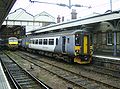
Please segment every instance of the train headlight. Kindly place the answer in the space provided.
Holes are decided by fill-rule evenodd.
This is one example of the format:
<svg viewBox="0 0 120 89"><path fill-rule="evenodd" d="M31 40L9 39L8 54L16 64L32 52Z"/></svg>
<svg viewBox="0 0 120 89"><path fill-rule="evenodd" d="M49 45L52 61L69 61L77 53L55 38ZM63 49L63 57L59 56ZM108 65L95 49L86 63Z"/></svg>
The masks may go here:
<svg viewBox="0 0 120 89"><path fill-rule="evenodd" d="M88 57L86 56L84 56L84 60L88 60Z"/></svg>
<svg viewBox="0 0 120 89"><path fill-rule="evenodd" d="M79 50L75 50L76 53L79 53L81 51Z"/></svg>
<svg viewBox="0 0 120 89"><path fill-rule="evenodd" d="M85 57L85 61L86 60L89 58Z"/></svg>

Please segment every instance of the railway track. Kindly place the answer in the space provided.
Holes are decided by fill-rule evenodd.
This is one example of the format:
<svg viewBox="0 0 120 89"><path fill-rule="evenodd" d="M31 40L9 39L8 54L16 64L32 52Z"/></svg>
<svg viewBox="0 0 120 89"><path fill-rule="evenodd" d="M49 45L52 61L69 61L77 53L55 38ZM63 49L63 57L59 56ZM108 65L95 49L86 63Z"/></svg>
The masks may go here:
<svg viewBox="0 0 120 89"><path fill-rule="evenodd" d="M0 57L3 65L6 70L6 71L9 76L10 77L11 77L12 82L15 82L13 83L16 87L16 89L52 89L50 87L44 84L44 83L37 79L28 72L20 67L14 60L13 58L12 58L4 52L4 53L1 54Z"/></svg>
<svg viewBox="0 0 120 89"><path fill-rule="evenodd" d="M94 55L93 56L93 61L94 65L101 66L108 69L109 70L120 72L120 60L114 60L114 58L112 59L107 58L97 57Z"/></svg>
<svg viewBox="0 0 120 89"><path fill-rule="evenodd" d="M26 60L27 60L35 65L40 67L52 73L65 80L66 81L73 83L73 84L81 87L87 89L115 89L119 88L119 85L117 88L116 84L115 86L110 84L105 83L101 81L98 81L89 77L87 77L85 76L71 71L60 67L50 63L46 62L42 60L38 60L38 58L32 56L27 54L22 54L22 56L19 52L19 56ZM33 60L34 58L34 62Z"/></svg>
<svg viewBox="0 0 120 89"><path fill-rule="evenodd" d="M97 72L97 73L109 76L116 78L120 78L120 71L118 70L113 70L105 67L99 66L95 64L91 64L91 66L82 66L82 67L84 70Z"/></svg>
<svg viewBox="0 0 120 89"><path fill-rule="evenodd" d="M86 66L86 65L79 65L79 64L75 64L74 66L78 65L78 66L82 67L82 69L87 71L93 71L100 74L99 74L108 75L108 76L111 76L115 78L120 78L120 70L116 70L111 68L111 69L103 66L97 65L96 63L95 64L92 64L90 66ZM114 64L115 65L116 63L114 64L114 62L112 63L111 61L110 63ZM120 65L117 63L117 65L119 65L120 68ZM28 55L29 56L29 55ZM108 63L109 63L109 62Z"/></svg>

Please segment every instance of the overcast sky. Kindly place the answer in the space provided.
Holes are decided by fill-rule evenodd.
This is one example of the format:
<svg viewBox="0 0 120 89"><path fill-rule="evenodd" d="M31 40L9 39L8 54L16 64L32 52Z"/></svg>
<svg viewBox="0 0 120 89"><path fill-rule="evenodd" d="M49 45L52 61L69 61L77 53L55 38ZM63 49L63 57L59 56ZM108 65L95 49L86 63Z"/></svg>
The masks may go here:
<svg viewBox="0 0 120 89"><path fill-rule="evenodd" d="M78 18L91 15L92 14L95 12L96 13L103 13L107 11L108 10L110 10L110 0L71 0L71 4L76 5L74 4L79 4L85 6L91 6L92 8L90 9L86 7L73 7L70 9L67 7L63 7L55 5L46 4L36 3L32 3L28 1L30 0L17 0L13 7L11 11L12 12L17 9L19 8L23 8L24 9L31 14L34 15L41 13L43 11L45 11L56 18L57 18L58 15L62 16L60 17L64 16L66 20L70 19L71 14L70 14L72 10L72 9L76 9L77 13L78 13L77 16ZM69 4L69 0L35 0L38 1L42 2L57 3L61 3L69 5L67 4ZM112 10L120 10L120 0L112 0Z"/></svg>

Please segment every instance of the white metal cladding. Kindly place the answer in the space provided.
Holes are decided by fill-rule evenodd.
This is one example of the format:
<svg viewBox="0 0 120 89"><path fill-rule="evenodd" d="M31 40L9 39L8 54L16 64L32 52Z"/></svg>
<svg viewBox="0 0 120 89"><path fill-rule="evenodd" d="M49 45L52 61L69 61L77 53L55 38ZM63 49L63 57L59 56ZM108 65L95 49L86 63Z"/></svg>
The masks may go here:
<svg viewBox="0 0 120 89"><path fill-rule="evenodd" d="M48 26L44 27L41 28L36 30L35 33L41 33L42 32L55 30L64 28L68 28L69 27L82 25L94 23L105 21L113 20L116 19L120 19L120 12L116 12L118 11L111 13L109 13L105 14L91 17L85 18L84 18L80 19L82 18L68 22L65 22L61 23ZM29 35L29 32L28 33Z"/></svg>
<svg viewBox="0 0 120 89"><path fill-rule="evenodd" d="M60 36L55 36L57 37L43 37L37 38L39 37L35 38L31 38L30 40L32 40L43 39L41 40L47 39L47 43L50 43L48 42L50 38L51 39L54 39L54 45L51 45L47 44L48 45L41 44L43 45L39 44L32 44L30 42L29 47L29 48L33 49L46 51L53 52L54 52L54 50L56 46L56 38L58 38L59 40ZM39 41L37 42L39 43Z"/></svg>

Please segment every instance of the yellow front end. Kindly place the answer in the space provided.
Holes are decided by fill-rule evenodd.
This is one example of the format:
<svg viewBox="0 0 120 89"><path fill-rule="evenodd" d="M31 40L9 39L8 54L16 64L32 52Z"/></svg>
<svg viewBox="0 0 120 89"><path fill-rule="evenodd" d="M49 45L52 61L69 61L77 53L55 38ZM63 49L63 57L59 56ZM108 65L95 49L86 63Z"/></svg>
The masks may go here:
<svg viewBox="0 0 120 89"><path fill-rule="evenodd" d="M92 58L91 56L88 61L81 61L81 58L79 57L75 57L74 60L74 62L81 64L87 64L91 62Z"/></svg>
<svg viewBox="0 0 120 89"><path fill-rule="evenodd" d="M13 50L17 48L18 48L18 42L9 42L8 44L8 48L10 49L14 49Z"/></svg>
<svg viewBox="0 0 120 89"><path fill-rule="evenodd" d="M7 44L12 45L18 45L18 42L10 42Z"/></svg>
<svg viewBox="0 0 120 89"><path fill-rule="evenodd" d="M83 45L81 46L76 46L74 47L75 53L74 62L76 62L80 64L87 64L91 62L92 58L92 46L89 47L89 44L88 35L84 35L83 40Z"/></svg>

